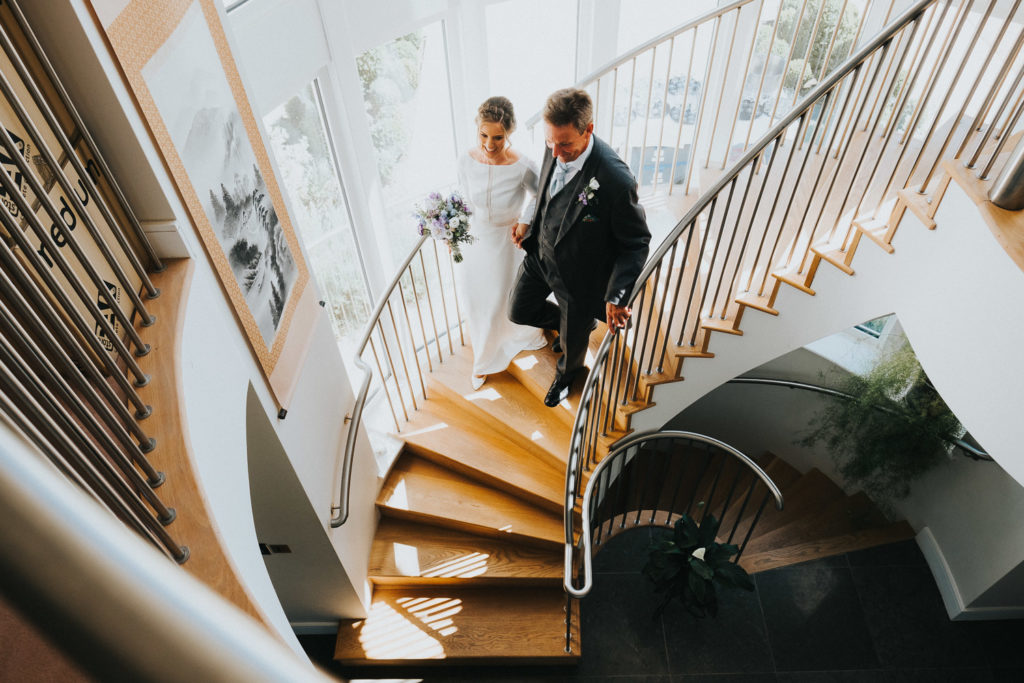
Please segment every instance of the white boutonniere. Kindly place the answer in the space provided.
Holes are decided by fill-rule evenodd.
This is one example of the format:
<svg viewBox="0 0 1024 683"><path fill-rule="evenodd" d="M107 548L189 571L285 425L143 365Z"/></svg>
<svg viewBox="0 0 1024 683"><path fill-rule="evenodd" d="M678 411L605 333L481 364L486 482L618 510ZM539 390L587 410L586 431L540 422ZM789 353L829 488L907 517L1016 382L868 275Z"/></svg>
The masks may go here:
<svg viewBox="0 0 1024 683"><path fill-rule="evenodd" d="M580 203L585 206L594 198L596 192L600 186L596 177L592 177L582 192L578 195L577 200Z"/></svg>

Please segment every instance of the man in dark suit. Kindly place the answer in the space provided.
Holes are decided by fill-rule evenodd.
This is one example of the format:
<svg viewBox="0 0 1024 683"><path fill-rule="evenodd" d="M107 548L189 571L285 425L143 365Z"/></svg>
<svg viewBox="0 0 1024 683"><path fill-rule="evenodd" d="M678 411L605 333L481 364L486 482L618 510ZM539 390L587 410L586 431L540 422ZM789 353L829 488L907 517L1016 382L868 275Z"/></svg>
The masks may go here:
<svg viewBox="0 0 1024 683"><path fill-rule="evenodd" d="M512 240L527 252L509 301L509 318L516 323L560 331L554 346L563 350L555 378L543 402L552 408L566 397L573 378L583 367L589 337L597 318L606 322L613 333L625 325L631 313L627 300L646 261L650 236L643 209L638 204L636 181L624 161L605 143L593 135L593 105L587 92L571 88L557 91L548 98L543 115L547 153L541 171L536 211L530 224L513 227ZM557 305L547 300L553 291Z"/></svg>

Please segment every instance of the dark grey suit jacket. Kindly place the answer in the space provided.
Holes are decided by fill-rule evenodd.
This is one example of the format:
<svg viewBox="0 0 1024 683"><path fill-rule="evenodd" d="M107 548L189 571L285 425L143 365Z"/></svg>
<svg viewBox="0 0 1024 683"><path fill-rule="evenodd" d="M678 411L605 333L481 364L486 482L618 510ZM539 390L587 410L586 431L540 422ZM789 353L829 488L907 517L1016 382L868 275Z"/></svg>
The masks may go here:
<svg viewBox="0 0 1024 683"><path fill-rule="evenodd" d="M563 192L570 192L572 198L562 217L555 248L555 266L567 291L558 293L573 302L594 310L595 317L604 318L604 303L625 304L646 261L651 237L642 207L638 204L636 181L625 162L605 143L595 136L593 149L580 172L573 177ZM538 255L539 214L542 202L538 200L538 207L523 245L528 254ZM539 192L547 192L555 162L549 150L545 149L544 161L540 175ZM591 180L596 178L599 187L585 205L580 196Z"/></svg>

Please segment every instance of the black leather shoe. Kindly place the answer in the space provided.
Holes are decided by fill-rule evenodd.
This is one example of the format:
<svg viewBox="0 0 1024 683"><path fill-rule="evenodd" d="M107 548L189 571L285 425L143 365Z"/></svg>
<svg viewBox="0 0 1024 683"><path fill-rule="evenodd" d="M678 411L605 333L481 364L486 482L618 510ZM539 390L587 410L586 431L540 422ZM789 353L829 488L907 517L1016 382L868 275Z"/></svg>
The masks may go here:
<svg viewBox="0 0 1024 683"><path fill-rule="evenodd" d="M572 382L572 377L564 377L557 374L544 399L544 404L549 407L556 407L562 401L568 397L570 386Z"/></svg>
<svg viewBox="0 0 1024 683"><path fill-rule="evenodd" d="M560 353L563 351L561 343L561 337L557 335L551 345L551 350L556 353ZM593 320L588 334L593 332L597 328L598 320Z"/></svg>

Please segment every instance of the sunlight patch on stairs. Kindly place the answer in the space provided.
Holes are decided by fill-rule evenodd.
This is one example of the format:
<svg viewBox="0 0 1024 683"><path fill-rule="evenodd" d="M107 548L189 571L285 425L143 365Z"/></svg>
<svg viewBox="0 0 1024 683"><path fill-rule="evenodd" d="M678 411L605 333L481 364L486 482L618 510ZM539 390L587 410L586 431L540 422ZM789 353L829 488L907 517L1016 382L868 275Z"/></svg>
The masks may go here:
<svg viewBox="0 0 1024 683"><path fill-rule="evenodd" d="M487 574L489 555L485 553L473 552L444 562L429 570L422 573L422 577L439 578L471 578Z"/></svg>
<svg viewBox="0 0 1024 683"><path fill-rule="evenodd" d="M366 657L370 659L416 658L421 659L443 659L446 655L441 643L432 633L442 637L450 636L458 630L451 618L462 610L461 600L440 598L422 599L409 597L397 599L396 603L405 613L401 613L393 606L384 602L376 602L371 606L370 614L364 622L356 622L351 628L362 627L359 640Z"/></svg>
<svg viewBox="0 0 1024 683"><path fill-rule="evenodd" d="M409 500L404 479L398 481L390 495L387 499L386 504L390 507L403 510L409 510Z"/></svg>

